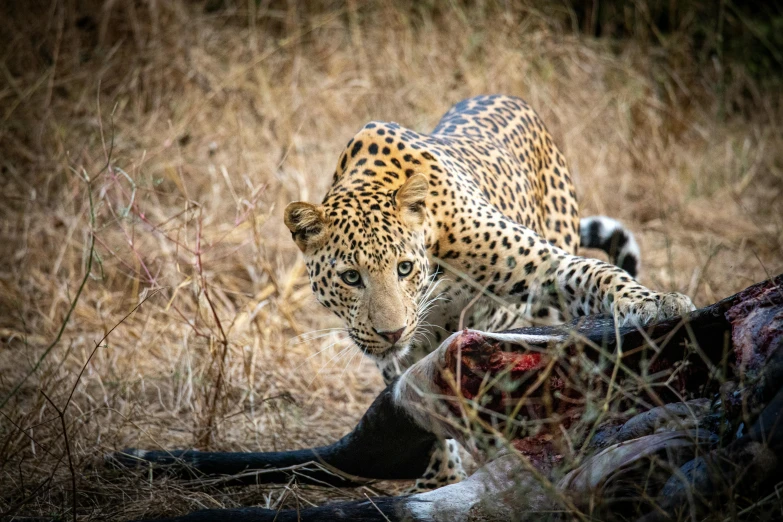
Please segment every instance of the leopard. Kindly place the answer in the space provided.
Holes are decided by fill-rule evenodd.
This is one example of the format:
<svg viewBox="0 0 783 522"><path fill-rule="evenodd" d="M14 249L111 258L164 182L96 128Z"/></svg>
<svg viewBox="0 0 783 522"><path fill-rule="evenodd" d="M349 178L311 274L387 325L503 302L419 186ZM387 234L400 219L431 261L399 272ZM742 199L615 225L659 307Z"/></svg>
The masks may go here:
<svg viewBox="0 0 783 522"><path fill-rule="evenodd" d="M315 299L342 320L351 341L377 364L387 383L459 329L474 328L495 331L527 325L539 318L560 322L595 313L611 314L618 325L643 325L651 321L681 316L695 308L689 297L678 292L656 292L635 280L639 264L638 245L618 221L603 216L580 219L575 186L564 156L538 114L521 98L504 95L483 95L463 100L449 109L429 134L420 133L393 122L371 121L350 140L340 155L328 190L321 203L291 202L284 211L284 221L302 255ZM411 491L431 489L461 480L465 476L454 441L446 440L432 454L428 470ZM614 252L609 261L578 255L584 245Z"/></svg>

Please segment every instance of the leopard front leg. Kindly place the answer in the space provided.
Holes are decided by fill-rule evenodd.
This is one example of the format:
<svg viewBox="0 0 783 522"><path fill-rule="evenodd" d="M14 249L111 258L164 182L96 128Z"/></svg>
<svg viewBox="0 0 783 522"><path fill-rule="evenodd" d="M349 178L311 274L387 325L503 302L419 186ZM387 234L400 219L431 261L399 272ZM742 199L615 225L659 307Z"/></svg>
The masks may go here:
<svg viewBox="0 0 783 522"><path fill-rule="evenodd" d="M550 266L546 272L554 271L554 285L557 299L561 300L572 316L587 315L593 313L611 313L619 326L634 325L640 326L656 320L663 320L684 315L695 309L691 299L686 295L674 292L666 293L653 291L640 284L622 269L598 260L566 255L555 255L549 259Z"/></svg>
<svg viewBox="0 0 783 522"><path fill-rule="evenodd" d="M406 494L413 494L433 490L449 484L457 483L465 479L466 475L459 452L459 445L452 439L440 439L434 446L427 469L421 478L417 479L414 485L406 490Z"/></svg>
<svg viewBox="0 0 783 522"><path fill-rule="evenodd" d="M648 289L636 281L624 270L603 261L575 256L551 244L531 230L510 220L492 208L484 207L481 212L474 212L470 218L477 230L491 230L489 242L481 241L470 255L459 255L450 266L465 288L480 284L489 293L515 303L528 303L534 310L552 306L573 317L599 313L612 313L619 325L644 324L655 319L661 320L682 315L695 308L687 296L677 293L661 293ZM452 238L444 238L439 250L448 252Z"/></svg>

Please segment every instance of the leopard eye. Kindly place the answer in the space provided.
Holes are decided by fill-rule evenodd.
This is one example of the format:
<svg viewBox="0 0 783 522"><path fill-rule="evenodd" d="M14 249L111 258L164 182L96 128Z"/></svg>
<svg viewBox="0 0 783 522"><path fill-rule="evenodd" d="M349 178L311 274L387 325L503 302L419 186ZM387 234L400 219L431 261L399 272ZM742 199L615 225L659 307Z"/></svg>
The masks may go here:
<svg viewBox="0 0 783 522"><path fill-rule="evenodd" d="M405 277L411 274L413 267L413 263L409 261L404 261L398 264L398 273L400 277Z"/></svg>
<svg viewBox="0 0 783 522"><path fill-rule="evenodd" d="M341 279L349 286L360 286L362 282L361 276L357 270L347 270L340 275Z"/></svg>

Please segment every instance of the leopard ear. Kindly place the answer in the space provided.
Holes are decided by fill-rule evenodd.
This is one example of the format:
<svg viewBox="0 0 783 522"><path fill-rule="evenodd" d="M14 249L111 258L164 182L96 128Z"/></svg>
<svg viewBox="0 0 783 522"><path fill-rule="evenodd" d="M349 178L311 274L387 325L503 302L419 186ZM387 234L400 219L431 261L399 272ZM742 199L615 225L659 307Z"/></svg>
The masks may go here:
<svg viewBox="0 0 783 522"><path fill-rule="evenodd" d="M428 191L428 182L426 177L422 174L415 174L408 179L397 192L395 201L402 220L412 228L417 228L423 225L426 214L426 198Z"/></svg>
<svg viewBox="0 0 783 522"><path fill-rule="evenodd" d="M326 228L327 222L323 207L304 202L293 202L286 207L284 215L284 222L291 232L294 240L301 250L304 252L309 248L316 248L322 244L326 238Z"/></svg>

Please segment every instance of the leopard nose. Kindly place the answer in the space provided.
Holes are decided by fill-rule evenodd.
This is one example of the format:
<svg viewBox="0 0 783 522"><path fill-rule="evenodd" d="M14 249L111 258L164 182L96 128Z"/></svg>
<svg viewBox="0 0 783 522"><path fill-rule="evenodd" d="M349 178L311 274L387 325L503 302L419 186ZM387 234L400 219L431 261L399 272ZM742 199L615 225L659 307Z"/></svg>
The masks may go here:
<svg viewBox="0 0 783 522"><path fill-rule="evenodd" d="M378 334L388 340L391 344L395 344L402 336L404 332L406 327L405 326L395 331L383 331L375 330L377 334Z"/></svg>

